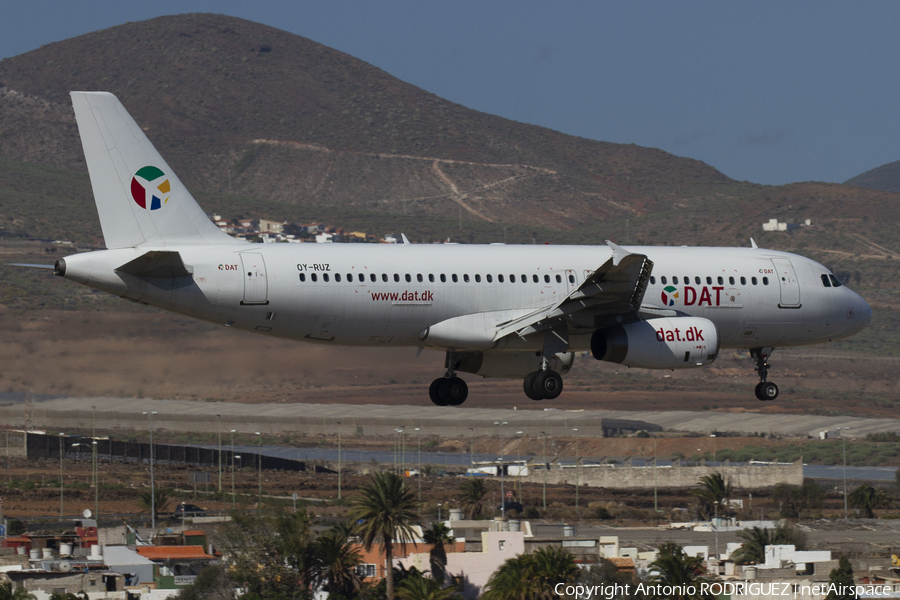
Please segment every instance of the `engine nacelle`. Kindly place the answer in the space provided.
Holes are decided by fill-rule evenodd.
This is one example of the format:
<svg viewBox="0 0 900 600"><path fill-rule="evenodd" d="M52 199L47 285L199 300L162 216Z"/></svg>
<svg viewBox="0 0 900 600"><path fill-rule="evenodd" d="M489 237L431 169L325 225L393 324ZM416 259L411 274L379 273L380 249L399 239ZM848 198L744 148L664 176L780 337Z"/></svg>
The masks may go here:
<svg viewBox="0 0 900 600"><path fill-rule="evenodd" d="M672 317L651 319L595 331L591 339L592 354L596 359L618 363L631 367L656 369L696 368L714 363L719 350L719 338L715 325L708 319L696 317Z"/></svg>
<svg viewBox="0 0 900 600"><path fill-rule="evenodd" d="M539 370L541 366L541 352L492 352L488 353L476 352L469 352L462 355L455 369L459 371L480 375L484 377L517 379L523 378L530 373ZM570 370L574 361L574 352L556 354L549 362L549 367L564 376Z"/></svg>

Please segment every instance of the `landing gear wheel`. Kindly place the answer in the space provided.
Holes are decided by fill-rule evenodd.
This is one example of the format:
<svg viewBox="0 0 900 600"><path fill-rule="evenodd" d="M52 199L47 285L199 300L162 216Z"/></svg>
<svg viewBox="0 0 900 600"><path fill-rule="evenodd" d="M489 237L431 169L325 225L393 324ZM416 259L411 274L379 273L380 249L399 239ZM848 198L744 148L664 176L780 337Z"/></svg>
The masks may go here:
<svg viewBox="0 0 900 600"><path fill-rule="evenodd" d="M524 378L523 387L525 393L528 398L532 400L539 401L543 399L543 397L535 387L535 383L536 377L541 374L538 370L534 372L530 373Z"/></svg>
<svg viewBox="0 0 900 600"><path fill-rule="evenodd" d="M441 406L445 406L448 404L442 400L440 394L440 390L446 378L441 377L433 381L429 388L429 396L434 405Z"/></svg>
<svg viewBox="0 0 900 600"><path fill-rule="evenodd" d="M771 401L776 399L779 393L778 387L775 383L769 382L761 382L756 386L755 393L757 398L762 401Z"/></svg>
<svg viewBox="0 0 900 600"><path fill-rule="evenodd" d="M543 399L551 400L556 398L561 394L563 387L563 382L561 376L556 372L550 369L539 372L534 381L534 389L540 394Z"/></svg>
<svg viewBox="0 0 900 600"><path fill-rule="evenodd" d="M440 399L444 404L442 405L458 406L463 404L467 398L468 392L468 387L464 380L458 377L443 378L439 387L438 394Z"/></svg>

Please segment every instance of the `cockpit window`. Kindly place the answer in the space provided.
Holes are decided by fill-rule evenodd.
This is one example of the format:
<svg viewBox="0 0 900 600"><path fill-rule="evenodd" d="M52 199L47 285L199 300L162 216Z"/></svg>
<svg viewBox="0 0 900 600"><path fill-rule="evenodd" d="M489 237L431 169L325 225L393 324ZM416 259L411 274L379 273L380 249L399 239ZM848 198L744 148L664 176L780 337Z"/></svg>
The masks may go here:
<svg viewBox="0 0 900 600"><path fill-rule="evenodd" d="M822 282L825 288L826 287L832 287L832 285L827 274L822 274L821 277Z"/></svg>
<svg viewBox="0 0 900 600"><path fill-rule="evenodd" d="M830 274L829 277L833 285L833 287L841 287L842 285L838 279L832 274Z"/></svg>

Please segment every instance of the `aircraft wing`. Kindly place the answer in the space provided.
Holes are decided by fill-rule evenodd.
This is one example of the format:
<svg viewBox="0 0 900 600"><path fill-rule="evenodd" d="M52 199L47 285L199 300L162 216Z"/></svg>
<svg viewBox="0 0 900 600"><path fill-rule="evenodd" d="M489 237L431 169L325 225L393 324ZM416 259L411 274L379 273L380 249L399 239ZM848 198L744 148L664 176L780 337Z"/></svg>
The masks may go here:
<svg viewBox="0 0 900 600"><path fill-rule="evenodd" d="M613 251L613 256L595 270L575 289L555 305L543 308L498 325L494 337L495 342L508 335L516 334L522 337L541 331L552 330L557 333L563 324L571 323L588 328L597 328L606 321L621 317L623 321L636 319L648 284L653 264L646 255L632 253L608 241L608 245Z"/></svg>

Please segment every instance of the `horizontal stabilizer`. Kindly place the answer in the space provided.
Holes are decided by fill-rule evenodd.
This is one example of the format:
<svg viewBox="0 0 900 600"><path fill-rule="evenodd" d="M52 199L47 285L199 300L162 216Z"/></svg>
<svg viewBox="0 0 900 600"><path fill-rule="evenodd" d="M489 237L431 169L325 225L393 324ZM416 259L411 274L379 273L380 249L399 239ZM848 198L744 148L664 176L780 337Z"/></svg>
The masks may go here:
<svg viewBox="0 0 900 600"><path fill-rule="evenodd" d="M118 267L116 271L147 279L170 279L179 277L192 276L192 271L184 263L179 253L174 251L150 251L133 260Z"/></svg>

